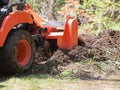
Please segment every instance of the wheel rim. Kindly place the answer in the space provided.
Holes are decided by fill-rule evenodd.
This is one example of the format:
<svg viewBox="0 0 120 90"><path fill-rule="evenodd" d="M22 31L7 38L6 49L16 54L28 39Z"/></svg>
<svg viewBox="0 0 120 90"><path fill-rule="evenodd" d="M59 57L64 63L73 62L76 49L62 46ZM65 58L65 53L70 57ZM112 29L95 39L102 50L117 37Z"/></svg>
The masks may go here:
<svg viewBox="0 0 120 90"><path fill-rule="evenodd" d="M31 50L30 45L28 41L23 39L24 40L20 40L18 44L18 46L16 50L17 58L18 64L21 64L19 65L24 66L28 64L31 54Z"/></svg>

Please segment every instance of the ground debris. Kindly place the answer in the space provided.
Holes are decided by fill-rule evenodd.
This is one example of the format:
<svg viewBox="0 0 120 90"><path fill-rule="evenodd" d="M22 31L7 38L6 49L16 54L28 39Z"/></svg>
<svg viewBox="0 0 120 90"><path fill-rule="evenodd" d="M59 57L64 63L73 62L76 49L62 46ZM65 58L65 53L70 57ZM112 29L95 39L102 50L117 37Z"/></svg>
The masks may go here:
<svg viewBox="0 0 120 90"><path fill-rule="evenodd" d="M47 54L43 51L45 50L39 50L42 48L38 48L38 49L36 52L35 61L35 65L33 66L37 65L39 68L43 67L41 68L43 69L36 69L39 71L34 70L34 68L33 69L32 73L38 72L43 73L41 72L52 74L58 74L65 71L66 70L70 70L72 74L73 74L79 77L84 79L87 78L96 79L100 79L104 77L104 78L111 73L115 73L119 71L117 70L120 70L120 32L118 31L109 30L105 30L102 32L97 36L87 37L85 34L84 37L86 36L86 38L84 39L86 45L84 46L77 46L70 51L59 49L52 54L47 52ZM78 71L75 73L74 74L72 70L69 69L73 66L69 67L71 65L75 66L72 64L77 62L79 62L79 63L78 67L74 67L71 69L76 68L74 69ZM44 62L44 63L41 62L45 61ZM89 67L91 68L88 68Z"/></svg>

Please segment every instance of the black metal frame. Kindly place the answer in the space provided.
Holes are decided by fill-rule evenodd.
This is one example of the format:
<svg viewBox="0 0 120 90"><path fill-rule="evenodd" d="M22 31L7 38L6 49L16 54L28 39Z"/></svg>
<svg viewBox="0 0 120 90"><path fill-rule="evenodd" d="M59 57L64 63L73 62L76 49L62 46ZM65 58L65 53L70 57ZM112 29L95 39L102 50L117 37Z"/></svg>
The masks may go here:
<svg viewBox="0 0 120 90"><path fill-rule="evenodd" d="M13 7L17 6L17 10L23 10L26 2L23 2L27 0L19 0L17 1L19 2L8 5L6 5L6 4L1 7L0 12L0 27L1 25L3 20L8 14L9 16L9 13L13 11ZM3 11L1 10L4 9Z"/></svg>

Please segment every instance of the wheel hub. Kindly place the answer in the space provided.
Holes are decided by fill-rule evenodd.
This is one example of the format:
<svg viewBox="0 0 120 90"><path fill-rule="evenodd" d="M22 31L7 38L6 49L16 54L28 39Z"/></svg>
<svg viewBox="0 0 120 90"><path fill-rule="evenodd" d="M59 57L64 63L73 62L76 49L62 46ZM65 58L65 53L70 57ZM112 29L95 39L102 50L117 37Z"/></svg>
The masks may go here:
<svg viewBox="0 0 120 90"><path fill-rule="evenodd" d="M17 58L18 64L21 64L19 65L24 66L29 62L31 54L31 50L30 45L28 41L23 39L24 40L20 40L18 44L18 46L16 50Z"/></svg>

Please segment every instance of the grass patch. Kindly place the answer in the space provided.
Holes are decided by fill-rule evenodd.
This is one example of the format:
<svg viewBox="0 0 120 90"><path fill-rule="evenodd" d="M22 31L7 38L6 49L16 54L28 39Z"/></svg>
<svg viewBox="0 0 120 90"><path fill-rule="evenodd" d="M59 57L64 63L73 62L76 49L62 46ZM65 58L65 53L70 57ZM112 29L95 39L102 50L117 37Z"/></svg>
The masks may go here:
<svg viewBox="0 0 120 90"><path fill-rule="evenodd" d="M49 75L45 75L35 74L36 75L31 75L18 77L14 76L9 78L6 78L6 80L0 82L0 90L80 90L81 87L82 89L83 90L89 90L91 87L91 90L102 90L104 86L105 89L103 90L120 90L120 82L116 80L112 81L97 81L87 80L83 81L85 80L75 79L71 79L70 77L68 78L64 78L60 79L59 77L53 77ZM2 77L1 77L0 80L4 78ZM99 88L103 87L102 88L102 89Z"/></svg>
<svg viewBox="0 0 120 90"><path fill-rule="evenodd" d="M55 84L55 79L48 75L28 75L30 76L16 77L12 77L5 81L0 83L1 87L2 86L4 87L0 88L0 90L39 90L41 88L53 87L56 83Z"/></svg>
<svg viewBox="0 0 120 90"><path fill-rule="evenodd" d="M41 75L35 74L37 75L31 75L25 76L15 77L15 76L5 80L4 81L0 83L0 90L48 90L46 89L51 90L57 90L55 89L60 90L62 90L63 87L59 85L65 85L61 83L64 83L62 82L66 83L73 82L73 79L64 79L62 75L62 79L61 79L57 77L53 77L49 75Z"/></svg>

